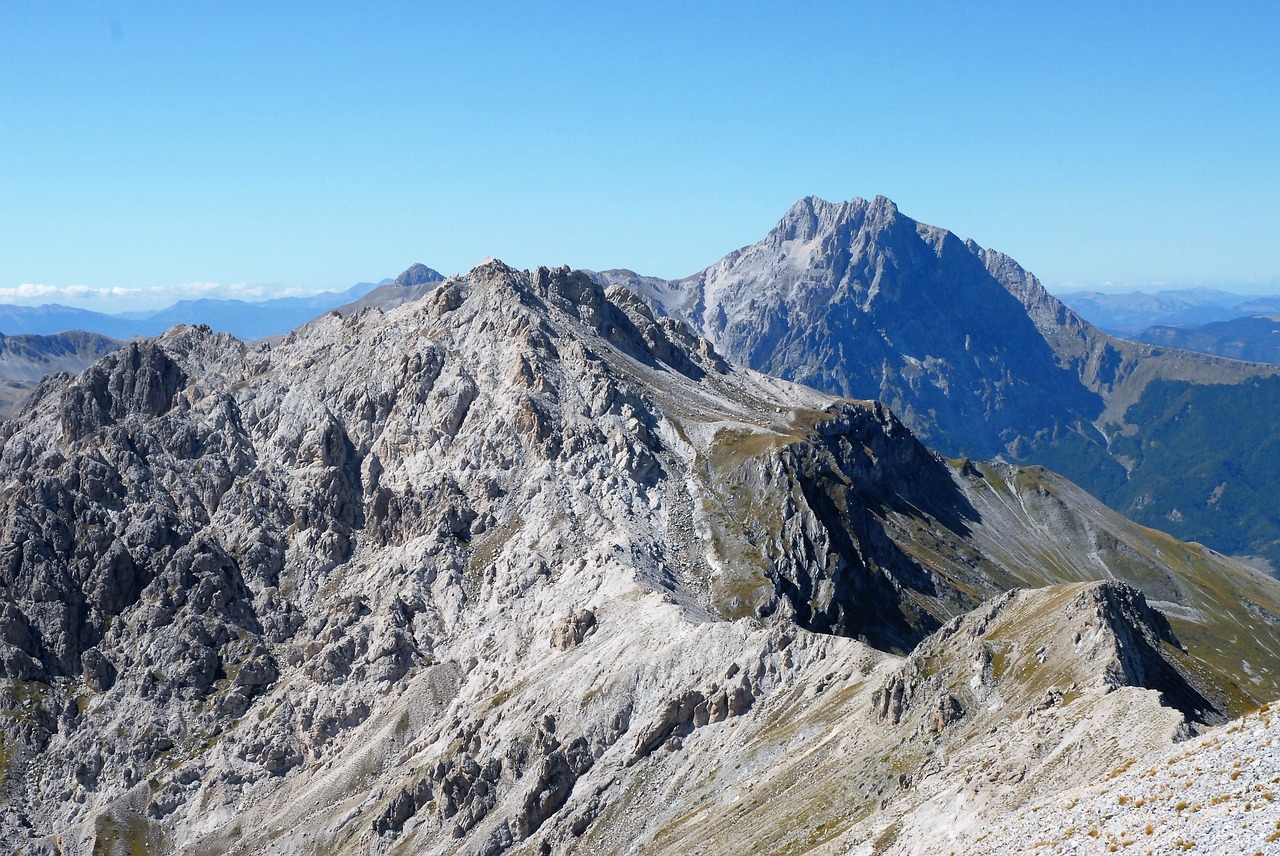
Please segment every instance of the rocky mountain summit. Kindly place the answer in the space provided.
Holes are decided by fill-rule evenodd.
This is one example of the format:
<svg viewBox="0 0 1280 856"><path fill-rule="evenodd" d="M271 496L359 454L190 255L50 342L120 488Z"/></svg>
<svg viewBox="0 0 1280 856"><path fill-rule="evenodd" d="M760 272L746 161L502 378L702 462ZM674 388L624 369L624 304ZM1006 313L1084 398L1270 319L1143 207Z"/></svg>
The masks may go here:
<svg viewBox="0 0 1280 856"><path fill-rule="evenodd" d="M387 311L408 302L420 299L446 278L439 272L420 263L415 263L405 270L393 281L382 285L361 296L355 300L337 307L333 310L344 316L362 309L375 308Z"/></svg>
<svg viewBox="0 0 1280 856"><path fill-rule="evenodd" d="M46 377L21 416L0 426L0 670L0 846L28 853L435 853L942 852L962 849L1011 812L1280 696L1280 583L1214 552L1135 525L1046 469L937 457L882 404L837 398L732 365L710 344L632 294L564 268L517 271L491 260L396 307L327 314L275 343L252 346L197 326L130 343L79 374Z"/></svg>
<svg viewBox="0 0 1280 856"><path fill-rule="evenodd" d="M834 203L811 197L798 201L765 238L682 280L666 281L621 270L595 274L601 283L626 285L665 315L686 321L731 361L840 395L882 400L924 441L945 454L995 457L1047 466L1073 478L1116 509L1146 524L1240 555L1262 555L1280 563L1280 520L1266 496L1280 467L1280 448L1224 430L1206 437L1203 426L1179 419L1183 408L1242 414L1267 426L1279 415L1268 405L1280 392L1276 366L1252 364L1117 339L1094 327L1046 291L1036 278L1007 256L905 216L887 197Z"/></svg>

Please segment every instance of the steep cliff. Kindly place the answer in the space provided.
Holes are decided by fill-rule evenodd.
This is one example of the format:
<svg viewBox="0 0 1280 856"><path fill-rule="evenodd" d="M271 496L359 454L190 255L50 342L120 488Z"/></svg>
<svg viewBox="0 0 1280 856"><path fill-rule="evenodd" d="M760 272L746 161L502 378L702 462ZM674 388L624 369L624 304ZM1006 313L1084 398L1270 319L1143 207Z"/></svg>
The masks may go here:
<svg viewBox="0 0 1280 856"><path fill-rule="evenodd" d="M519 272L492 260L398 308L326 315L269 347L190 327L126 346L78 375L47 378L22 416L0 428L0 633L3 844L46 852L681 852L766 846L803 851L827 841L894 841L894 824L926 818L947 788L973 787L990 818L1061 783L1060 750L1085 774L1280 695L1280 585L1213 553L1135 526L1044 471L944 460L928 450L882 405L835 398L729 365L713 347L627 292L565 269Z"/></svg>
<svg viewBox="0 0 1280 856"><path fill-rule="evenodd" d="M926 443L948 455L999 456L1060 471L1134 519L1239 555L1263 555L1280 562L1280 520L1269 503L1250 501L1265 492L1280 464L1278 448L1225 430L1209 438L1196 426L1163 427L1167 420L1152 415L1166 396L1164 384L1187 384L1197 405L1210 401L1259 425L1271 425L1279 415L1270 404L1280 388L1276 367L1129 342L1104 334L1059 301L1012 258L906 216L887 198L833 203L811 197L798 201L766 237L686 279L669 282L620 270L594 274L600 282L630 287L663 314L682 319L732 361L840 395L882 400ZM1210 443L1216 454L1188 464L1153 451L1171 444L1183 458ZM1241 501L1222 503L1224 493Z"/></svg>

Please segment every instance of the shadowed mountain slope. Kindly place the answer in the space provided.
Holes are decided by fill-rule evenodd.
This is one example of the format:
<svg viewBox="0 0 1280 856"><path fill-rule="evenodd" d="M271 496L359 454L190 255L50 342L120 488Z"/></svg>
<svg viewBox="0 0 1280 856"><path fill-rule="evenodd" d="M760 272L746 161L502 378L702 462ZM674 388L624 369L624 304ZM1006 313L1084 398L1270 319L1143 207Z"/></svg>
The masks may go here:
<svg viewBox="0 0 1280 856"><path fill-rule="evenodd" d="M1137 340L1151 344L1175 347L1237 359L1280 364L1280 315L1254 315L1191 327L1175 327L1162 325L1150 327L1134 336Z"/></svg>
<svg viewBox="0 0 1280 856"><path fill-rule="evenodd" d="M713 347L627 292L564 269L521 272L491 261L397 308L321 316L273 345L250 346L205 328L175 328L158 339L131 343L78 375L47 378L0 445L0 753L3 845L58 847L63 852L551 853L806 850L841 840L892 852L905 823L962 837L1061 785L1065 774L1098 779L1123 760L1280 694L1280 584L1213 552L1134 525L1044 470L945 460L927 450L884 405L837 398L725 363Z"/></svg>
<svg viewBox="0 0 1280 856"><path fill-rule="evenodd" d="M0 419L12 418L21 408L30 393L46 375L63 371L77 373L121 346L121 342L102 335L80 331L72 331L53 335L0 335Z"/></svg>
<svg viewBox="0 0 1280 856"><path fill-rule="evenodd" d="M1251 495L1265 489L1261 480L1280 460L1253 471L1244 463L1262 453L1271 461L1274 449L1257 450L1224 431L1212 440L1222 450L1219 462L1203 473L1167 468L1148 455L1155 426L1137 416L1153 381L1182 382L1226 400L1228 408L1269 425L1280 413L1247 411L1243 382L1277 385L1276 368L1120 340L1099 331L1043 289L1039 282L1009 257L905 216L885 197L834 204L812 197L799 201L761 242L737 251L690 278L668 282L619 270L594 274L601 282L629 286L661 312L685 321L735 362L838 394L884 401L926 442L949 455L1002 456L1020 462L1045 464L1077 481L1128 515L1186 538L1199 538L1230 552L1280 558L1280 518L1269 504L1228 512L1216 506L1214 491Z"/></svg>

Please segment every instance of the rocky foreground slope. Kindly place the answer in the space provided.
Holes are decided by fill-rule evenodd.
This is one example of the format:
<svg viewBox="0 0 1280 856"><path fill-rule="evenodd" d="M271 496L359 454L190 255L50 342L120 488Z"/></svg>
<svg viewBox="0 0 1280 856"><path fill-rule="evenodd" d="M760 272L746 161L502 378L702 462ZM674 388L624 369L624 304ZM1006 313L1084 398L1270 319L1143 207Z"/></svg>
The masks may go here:
<svg viewBox="0 0 1280 856"><path fill-rule="evenodd" d="M1280 449L1267 434L1280 416L1280 379L1276 368L1116 339L1096 328L1048 293L1035 277L1008 256L910 218L884 197L835 203L811 197L798 201L763 239L682 280L666 281L619 270L595 274L601 282L629 286L664 314L684 320L731 361L840 395L884 401L922 440L946 454L996 457L1047 466L1066 475L1133 519L1236 555L1265 556L1280 565L1280 521L1269 495L1280 472ZM1184 418L1192 412L1214 415L1210 421ZM1222 413L1232 414L1231 430L1223 430Z"/></svg>
<svg viewBox="0 0 1280 856"><path fill-rule="evenodd" d="M1280 849L1280 725L1270 704L1258 711L1194 740L1138 758L1128 758L1100 782L1069 790L1023 808L976 839L976 850L1038 854L1089 852L1124 852L1132 847L1138 853L1269 854Z"/></svg>
<svg viewBox="0 0 1280 856"><path fill-rule="evenodd" d="M154 341L134 342L79 375L46 378L22 417L0 428L0 632L3 846L35 852L332 853L924 852L963 847L1013 811L1280 695L1280 584L1210 551L1134 525L1048 471L937 458L882 405L838 399L732 366L677 322L655 317L637 297L566 269L519 272L492 261L386 313L374 308L321 318L273 346L252 347L204 328L178 328Z"/></svg>

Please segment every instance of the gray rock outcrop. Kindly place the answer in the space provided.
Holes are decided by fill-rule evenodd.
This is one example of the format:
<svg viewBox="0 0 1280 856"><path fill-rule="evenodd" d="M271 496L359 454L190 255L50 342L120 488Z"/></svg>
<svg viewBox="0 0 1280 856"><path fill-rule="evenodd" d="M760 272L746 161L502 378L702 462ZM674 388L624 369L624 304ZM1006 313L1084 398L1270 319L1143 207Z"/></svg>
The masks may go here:
<svg viewBox="0 0 1280 856"><path fill-rule="evenodd" d="M1137 521L1240 555L1262 555L1280 563L1280 521L1265 497L1280 462L1274 444L1259 440L1257 432L1221 432L1175 415L1187 406L1246 413L1270 426L1280 402L1280 378L1275 367L1125 341L1099 331L1043 288L1039 281L1009 256L906 216L886 197L835 203L810 197L798 201L763 239L684 279L669 282L619 269L594 274L600 282L631 288L664 315L684 320L731 361L835 394L883 401L926 444L950 456L1000 457L1060 471ZM1235 502L1219 502L1223 490L1236 497ZM1182 453L1161 454L1172 445Z"/></svg>
<svg viewBox="0 0 1280 856"><path fill-rule="evenodd" d="M85 853L131 847L156 852L677 852L811 846L806 841L877 838L888 812L905 818L992 759L997 738L1020 748L976 783L989 816L1059 783L1049 755L1061 746L1092 772L1109 762L1116 722L1144 722L1117 738L1124 746L1159 747L1179 732L1280 692L1280 629L1257 618L1280 610L1278 586L1223 558L1129 524L1051 473L937 458L882 405L843 400L728 365L712 346L625 293L563 268L521 272L492 260L395 309L325 315L274 345L250 346L205 328L181 327L113 354L80 375L47 382L22 416L4 427L0 458L0 741L3 846ZM1035 677L1029 629L1093 621L1106 645L1054 647ZM1096 600L1102 576L1129 579L1170 610L1167 628L1136 593ZM921 652L959 632L969 641L935 663ZM1226 640L1240 625L1257 628L1256 650ZM1053 689L1063 694L1026 730L1024 719ZM1166 691L1176 676L1201 699L1192 705ZM1048 588L1009 599L1009 588Z"/></svg>

